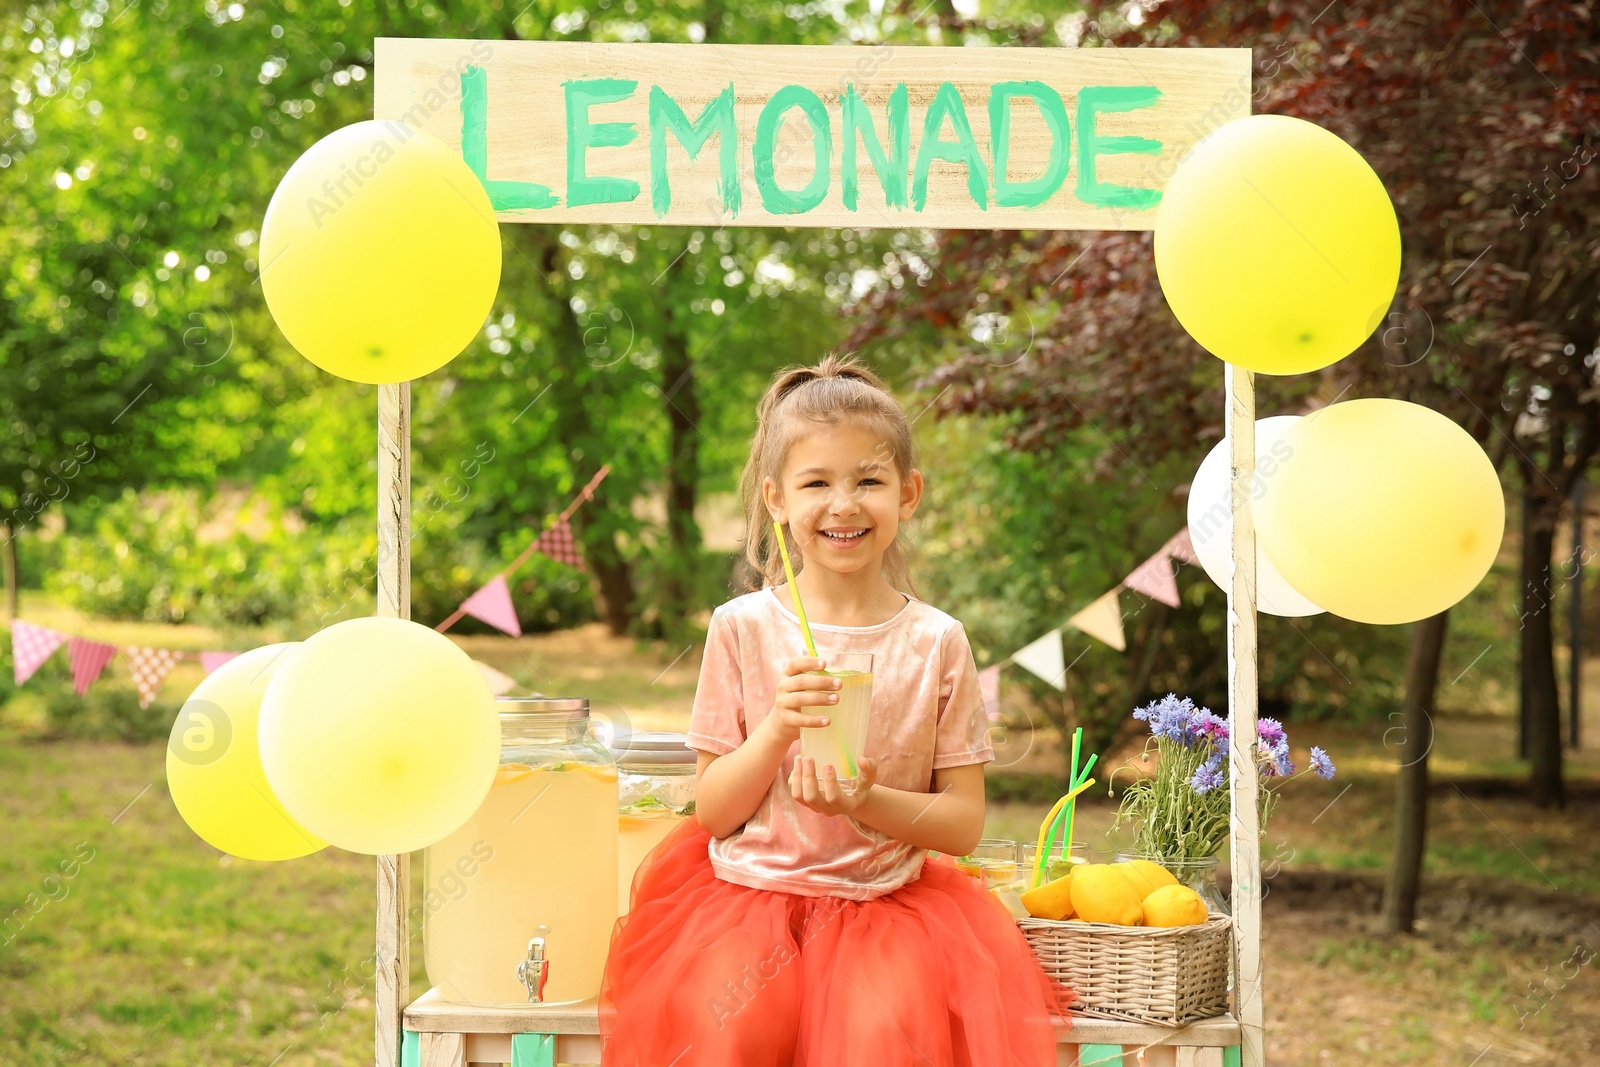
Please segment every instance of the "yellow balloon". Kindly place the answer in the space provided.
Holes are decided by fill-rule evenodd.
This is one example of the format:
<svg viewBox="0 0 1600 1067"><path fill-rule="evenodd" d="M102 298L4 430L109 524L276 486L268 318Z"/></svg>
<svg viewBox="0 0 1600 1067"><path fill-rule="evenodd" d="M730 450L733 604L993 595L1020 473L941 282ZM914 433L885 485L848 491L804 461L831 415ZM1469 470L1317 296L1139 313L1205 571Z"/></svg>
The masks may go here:
<svg viewBox="0 0 1600 1067"><path fill-rule="evenodd" d="M453 360L482 328L496 295L502 268L498 226L484 187L459 155L437 139L395 122L364 121L347 126L318 141L291 166L271 199L262 226L259 260L262 288L272 316L289 342L310 361L334 375L365 383L395 383L421 377Z"/></svg>
<svg viewBox="0 0 1600 1067"><path fill-rule="evenodd" d="M271 681L262 704L260 728L261 759L268 781L290 815L340 849L369 854L405 853L432 845L458 828L478 809L493 781L500 754L500 727L489 685L473 661L445 636L417 623L391 618L364 618L338 623L312 636Z"/></svg>
<svg viewBox="0 0 1600 1067"><path fill-rule="evenodd" d="M1425 407L1391 399L1364 399L1337 404L1299 420L1282 437L1292 456L1269 481L1253 512L1261 544L1277 569L1294 588L1333 614L1364 623L1397 624L1424 618L1456 604L1479 583L1496 557L1504 532L1504 495L1490 459L1466 431L1443 415Z"/></svg>
<svg viewBox="0 0 1600 1067"><path fill-rule="evenodd" d="M168 787L178 812L197 835L221 851L249 860L284 860L315 853L327 844L296 823L279 804L263 771L258 748L258 718L264 693L273 674L301 647L296 643L269 645L244 653L219 667L196 688L180 710L170 735L166 761Z"/></svg>
<svg viewBox="0 0 1600 1067"><path fill-rule="evenodd" d="M1350 354L1375 331L1389 307L1400 275L1401 243L1394 208L1378 176L1354 149L1334 134L1301 119L1259 114L1230 122L1200 142L1178 168L1163 193L1155 227L1154 250L1160 285L1175 316L1200 345L1227 362L1264 374L1295 374L1322 368Z"/></svg>

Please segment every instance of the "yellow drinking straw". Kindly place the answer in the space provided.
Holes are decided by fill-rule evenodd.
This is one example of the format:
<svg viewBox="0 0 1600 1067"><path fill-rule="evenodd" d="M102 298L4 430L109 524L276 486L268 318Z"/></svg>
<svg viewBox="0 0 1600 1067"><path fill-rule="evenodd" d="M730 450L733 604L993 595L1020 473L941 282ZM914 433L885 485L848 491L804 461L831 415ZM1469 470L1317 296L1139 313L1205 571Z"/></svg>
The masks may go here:
<svg viewBox="0 0 1600 1067"><path fill-rule="evenodd" d="M781 524L775 519L773 525L795 609L801 623L808 653L816 658L816 648L796 582L786 544L786 538Z"/></svg>

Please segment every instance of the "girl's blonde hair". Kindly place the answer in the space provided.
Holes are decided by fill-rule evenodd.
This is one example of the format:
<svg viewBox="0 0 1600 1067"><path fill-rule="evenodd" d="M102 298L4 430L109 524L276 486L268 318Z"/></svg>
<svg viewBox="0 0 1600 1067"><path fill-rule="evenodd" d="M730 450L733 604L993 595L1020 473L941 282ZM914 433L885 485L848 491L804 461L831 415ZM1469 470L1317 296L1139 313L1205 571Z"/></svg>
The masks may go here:
<svg viewBox="0 0 1600 1067"><path fill-rule="evenodd" d="M849 419L862 419L882 435L903 483L915 467L911 431L904 412L882 379L852 358L830 354L814 367L794 366L777 373L758 405L758 422L740 484L746 522L745 557L765 587L784 582L782 558L763 495L764 480L770 477L777 484L791 447L797 440L819 427L837 427ZM907 558L910 549L901 533L883 555L885 579L896 588L916 596L911 583ZM785 523L792 564L799 570L802 558Z"/></svg>

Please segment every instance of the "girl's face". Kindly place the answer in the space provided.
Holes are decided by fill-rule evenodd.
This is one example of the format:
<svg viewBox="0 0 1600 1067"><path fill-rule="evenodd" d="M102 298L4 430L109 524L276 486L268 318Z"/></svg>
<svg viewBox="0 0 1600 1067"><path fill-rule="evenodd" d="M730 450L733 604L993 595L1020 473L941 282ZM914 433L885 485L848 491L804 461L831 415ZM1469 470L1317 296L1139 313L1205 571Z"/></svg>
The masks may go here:
<svg viewBox="0 0 1600 1067"><path fill-rule="evenodd" d="M820 426L793 443L776 483L771 477L764 482L764 497L770 512L779 521L788 523L808 565L817 565L842 574L879 573L884 552L894 543L900 523L913 517L924 489L921 473L913 469L905 480L900 478L890 443L863 421L855 420L836 426Z"/></svg>

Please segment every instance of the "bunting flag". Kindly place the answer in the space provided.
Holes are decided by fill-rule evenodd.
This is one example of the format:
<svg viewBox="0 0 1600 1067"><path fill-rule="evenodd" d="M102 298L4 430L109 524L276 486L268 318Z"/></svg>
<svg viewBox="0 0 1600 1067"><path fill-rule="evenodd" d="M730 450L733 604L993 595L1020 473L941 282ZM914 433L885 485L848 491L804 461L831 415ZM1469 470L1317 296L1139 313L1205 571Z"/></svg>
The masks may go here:
<svg viewBox="0 0 1600 1067"><path fill-rule="evenodd" d="M67 638L65 634L18 619L13 621L11 625L15 683L20 686L31 677Z"/></svg>
<svg viewBox="0 0 1600 1067"><path fill-rule="evenodd" d="M1011 660L1060 690L1065 691L1065 664L1059 628L1053 630L1013 653Z"/></svg>
<svg viewBox="0 0 1600 1067"><path fill-rule="evenodd" d="M586 569L582 558L577 551L573 534L569 522L563 520L542 533L532 548L538 552L558 561L574 567L582 572Z"/></svg>
<svg viewBox="0 0 1600 1067"><path fill-rule="evenodd" d="M74 682L74 692L81 698L98 678L117 651L116 646L72 637L67 641Z"/></svg>
<svg viewBox="0 0 1600 1067"><path fill-rule="evenodd" d="M493 579L468 598L461 606L462 611L512 636L520 637L522 633L506 580L503 575L496 575Z"/></svg>
<svg viewBox="0 0 1600 1067"><path fill-rule="evenodd" d="M549 528L545 530L493 579L470 597L449 616L435 627L437 632L445 633L464 615L470 614L514 636L522 636L504 578L516 571L536 552L583 571L587 568L577 550L569 518L585 502L593 499L594 490L612 469L607 465L602 466Z"/></svg>
<svg viewBox="0 0 1600 1067"><path fill-rule="evenodd" d="M1174 608L1181 604L1176 578L1177 564L1199 565L1188 529L1184 527L1126 577L1124 581L1076 613L1067 624L1119 651L1127 651L1119 593L1124 587ZM1065 691L1065 667L1060 628L1056 628L1011 655L1009 662L1016 663L1058 688ZM997 717L998 699L998 673L1003 663L986 669L979 674L980 689L986 707L993 702L995 710L990 711L991 721Z"/></svg>
<svg viewBox="0 0 1600 1067"><path fill-rule="evenodd" d="M1187 525L1162 546L1161 553L1188 565L1199 565L1199 559L1194 550Z"/></svg>
<svg viewBox="0 0 1600 1067"><path fill-rule="evenodd" d="M1001 718L999 681L1001 665L997 664L980 670L977 677L981 703L987 713L988 719L992 722L997 721Z"/></svg>
<svg viewBox="0 0 1600 1067"><path fill-rule="evenodd" d="M1124 579L1122 584L1127 588L1149 599L1156 600L1175 610L1180 606L1179 592L1176 580L1176 570L1172 559L1163 548L1142 563Z"/></svg>
<svg viewBox="0 0 1600 1067"><path fill-rule="evenodd" d="M518 688L519 684L515 679L480 661L473 661L488 682L494 695L498 697Z"/></svg>
<svg viewBox="0 0 1600 1067"><path fill-rule="evenodd" d="M199 656L204 672L208 675L242 653L230 651L201 651Z"/></svg>
<svg viewBox="0 0 1600 1067"><path fill-rule="evenodd" d="M1068 624L1119 651L1125 651L1126 646L1120 604L1119 587L1114 588L1091 603L1069 619Z"/></svg>
<svg viewBox="0 0 1600 1067"><path fill-rule="evenodd" d="M177 655L173 650L151 647L131 646L123 649L126 655L141 707L148 708L154 701L164 679L177 663Z"/></svg>

